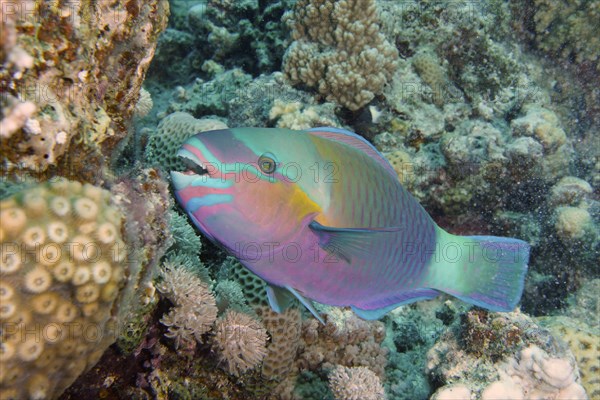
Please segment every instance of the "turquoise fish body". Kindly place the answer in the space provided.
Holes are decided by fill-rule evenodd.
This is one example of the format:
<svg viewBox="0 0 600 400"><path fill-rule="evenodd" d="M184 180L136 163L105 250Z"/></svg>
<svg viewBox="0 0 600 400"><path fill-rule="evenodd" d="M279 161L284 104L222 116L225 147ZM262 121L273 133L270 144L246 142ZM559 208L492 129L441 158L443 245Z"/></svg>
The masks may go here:
<svg viewBox="0 0 600 400"><path fill-rule="evenodd" d="M379 152L363 138L348 131L332 128L319 128L303 131L269 128L237 128L199 133L186 141L178 154L191 166L187 172L170 172L177 199L197 226L206 236L238 258L245 266L269 284L268 294L271 306L280 312L290 293L297 297L316 315L310 300L336 306L351 306L358 315L366 319L376 319L400 305L437 296L442 291L467 302L495 311L513 310L521 296L529 254L528 243L515 239L486 236L463 237L452 235L439 228L418 202L402 187L394 170Z"/></svg>

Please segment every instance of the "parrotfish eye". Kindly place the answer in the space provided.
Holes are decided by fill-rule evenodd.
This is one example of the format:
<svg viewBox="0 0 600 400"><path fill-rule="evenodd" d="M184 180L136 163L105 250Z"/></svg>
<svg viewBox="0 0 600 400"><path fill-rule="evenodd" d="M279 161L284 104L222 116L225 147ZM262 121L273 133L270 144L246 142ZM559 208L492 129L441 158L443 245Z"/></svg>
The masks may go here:
<svg viewBox="0 0 600 400"><path fill-rule="evenodd" d="M258 165L262 172L266 174L272 174L275 170L277 166L277 164L270 154L264 154L258 158Z"/></svg>

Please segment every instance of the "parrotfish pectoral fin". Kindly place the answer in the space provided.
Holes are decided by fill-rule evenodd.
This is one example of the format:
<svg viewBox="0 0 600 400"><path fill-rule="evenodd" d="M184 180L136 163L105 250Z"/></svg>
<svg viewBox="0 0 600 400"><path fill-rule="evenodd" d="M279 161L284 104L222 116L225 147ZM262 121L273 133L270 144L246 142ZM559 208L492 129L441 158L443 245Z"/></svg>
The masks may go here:
<svg viewBox="0 0 600 400"><path fill-rule="evenodd" d="M289 305L294 298L292 294L287 289L271 285L267 285L267 297L270 305L273 310L278 313L282 313Z"/></svg>
<svg viewBox="0 0 600 400"><path fill-rule="evenodd" d="M464 237L452 235L437 227L438 253L437 260L433 260L430 267L429 286L452 295L466 302L494 311L508 312L514 309L520 300L523 290L529 257L530 247L528 243L517 239L489 236L472 236ZM461 249L460 259L453 259L450 248Z"/></svg>
<svg viewBox="0 0 600 400"><path fill-rule="evenodd" d="M355 258L364 259L372 256L369 245L373 240L377 240L378 235L385 235L400 231L402 227L366 228L338 228L325 226L313 220L309 225L310 229L317 235L319 242L319 246L326 251L333 257L338 257L348 262Z"/></svg>
<svg viewBox="0 0 600 400"><path fill-rule="evenodd" d="M388 298L369 304L361 304L361 307L351 306L352 310L361 318L367 320L376 320L382 317L389 312L400 306L423 300L429 300L436 297L440 294L437 290L429 289L415 289L398 294L392 298ZM380 306L376 303L389 304Z"/></svg>

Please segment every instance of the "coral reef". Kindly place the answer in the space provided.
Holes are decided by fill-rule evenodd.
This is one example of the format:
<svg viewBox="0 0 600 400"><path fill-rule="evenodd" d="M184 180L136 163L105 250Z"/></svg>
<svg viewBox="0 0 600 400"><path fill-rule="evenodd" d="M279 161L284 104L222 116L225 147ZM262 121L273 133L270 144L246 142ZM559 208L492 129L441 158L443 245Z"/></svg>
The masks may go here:
<svg viewBox="0 0 600 400"><path fill-rule="evenodd" d="M481 394L481 400L512 399L528 399L551 398L559 400L576 399L587 399L586 394L582 386L575 381L578 380L577 367L573 360L569 357L551 357L544 351L535 345L531 345L520 352L515 359L501 367L501 379L488 385Z"/></svg>
<svg viewBox="0 0 600 400"><path fill-rule="evenodd" d="M472 399L471 391L467 387L463 385L458 384L456 385L448 385L441 388L432 395L431 400L457 400Z"/></svg>
<svg viewBox="0 0 600 400"><path fill-rule="evenodd" d="M578 63L592 63L600 72L600 29L597 23L597 18L600 14L600 8L597 3L577 0L568 1L560 5L548 0L534 0L535 12L534 18L536 35L535 39L538 47L556 58L569 60L573 59Z"/></svg>
<svg viewBox="0 0 600 400"><path fill-rule="evenodd" d="M385 398L384 393L384 389L380 381L379 377L366 367L349 367L338 366L331 371L329 381L330 387L336 400L382 400Z"/></svg>
<svg viewBox="0 0 600 400"><path fill-rule="evenodd" d="M334 127L341 125L334 113L334 105L331 103L326 103L322 105L303 107L302 103L297 101L286 103L281 100L276 99L269 113L269 120L277 120L276 127L297 130L303 130L315 127L329 126Z"/></svg>
<svg viewBox="0 0 600 400"><path fill-rule="evenodd" d="M302 84L315 89L329 101L333 101L354 111L369 103L375 96L382 93L383 87L394 71L398 54L396 48L389 43L379 28L376 5L373 0L350 0L340 1L316 0L300 0L295 4L294 11L285 15L292 29L293 42L288 49L284 57L283 69L293 85Z"/></svg>
<svg viewBox="0 0 600 400"><path fill-rule="evenodd" d="M172 80L181 84L187 83L192 76L211 74L214 70L215 66L220 69L241 68L254 75L271 72L279 68L287 43L286 38L287 28L280 21L285 9L289 8L293 2L289 0L264 3L252 0L248 1L210 0L206 1L172 2L173 14L166 32L160 39L156 54L157 65L151 68L149 77L164 80ZM173 63L174 58L179 62Z"/></svg>
<svg viewBox="0 0 600 400"><path fill-rule="evenodd" d="M26 190L0 201L0 244L2 249L0 263L0 348L0 398L55 398L82 373L96 363L104 351L116 338L118 320L113 308L126 279L128 252L122 233L123 216L121 210L112 204L110 192L88 184L64 180L55 181Z"/></svg>
<svg viewBox="0 0 600 400"><path fill-rule="evenodd" d="M511 398L518 399L554 398L559 399L587 398L585 391L581 385L578 368L574 358L570 351L527 316L516 312L499 315L486 314L490 324L481 324L482 312L475 310L466 315L466 323L451 327L428 353L427 371L434 379L442 384L436 395L451 389L447 385L460 385L483 400Z"/></svg>
<svg viewBox="0 0 600 400"><path fill-rule="evenodd" d="M600 166L597 135L599 118L597 3L571 0L559 5L547 0L523 2L377 2L373 0L283 0L279 2L218 0L169 1L156 0L131 2L46 2L2 3L0 46L0 149L2 176L0 183L0 398L53 398L81 374L60 398L317 399L407 399L583 398L600 396L598 373L598 252L600 248ZM438 224L458 234L485 234L519 237L533 246L521 309L528 313L489 313L443 297L398 308L378 321L362 321L349 310L314 304L327 323L322 326L295 301L279 315L268 306L264 282L197 233L186 216L172 204L166 177L169 170L184 168L176 154L181 142L197 132L231 126L262 126L297 129L327 126L351 129L374 143L390 162L402 183L419 199ZM98 261L53 259L82 249L83 238L103 250ZM105 257L110 236L124 246L113 260ZM61 335L68 323L77 325L68 338ZM79 181L49 180L60 175ZM15 243L26 252L14 253Z"/></svg>
<svg viewBox="0 0 600 400"><path fill-rule="evenodd" d="M168 14L167 0L155 0L150 2L135 2L114 4L110 1L69 3L23 2L3 7L1 21L2 39L0 43L0 80L2 84L1 120L2 138L0 149L2 169L14 175L20 170L42 173L50 168L53 173L98 183L98 170L105 162L105 155L128 133L127 124L133 113L146 72L154 53L157 37L166 25Z"/></svg>

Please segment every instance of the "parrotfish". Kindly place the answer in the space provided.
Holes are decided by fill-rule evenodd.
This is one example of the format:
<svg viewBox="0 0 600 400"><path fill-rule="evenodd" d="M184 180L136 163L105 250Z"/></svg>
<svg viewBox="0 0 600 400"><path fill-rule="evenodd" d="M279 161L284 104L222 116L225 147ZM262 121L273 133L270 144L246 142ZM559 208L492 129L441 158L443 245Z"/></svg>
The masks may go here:
<svg viewBox="0 0 600 400"><path fill-rule="evenodd" d="M377 319L398 306L435 297L442 292L474 305L494 311L509 311L515 308L522 294L529 255L529 244L517 239L489 236L456 236L441 229L412 195L401 185L398 175L381 153L361 136L345 130L333 128L317 128L301 131L271 128L236 128L198 133L184 142L178 154L188 166L186 171L170 171L176 198L193 222L206 237L238 258L243 265L268 283L267 296L272 308L280 313L295 296L321 321L312 301L334 306L349 306L363 319Z"/></svg>

